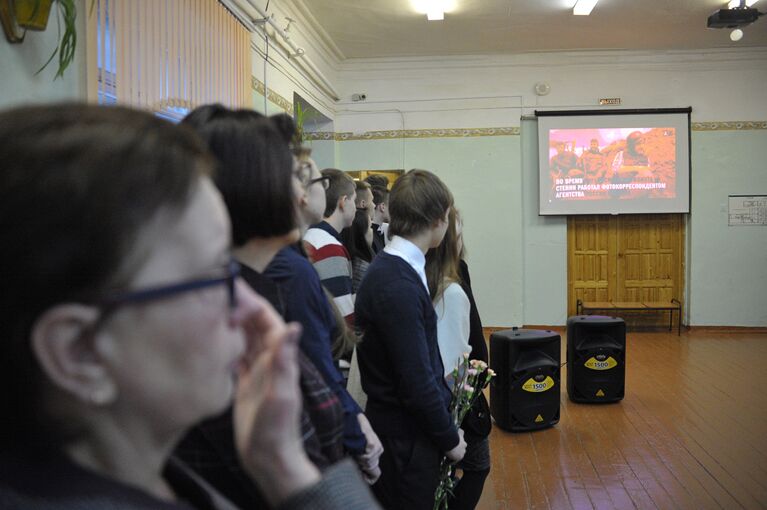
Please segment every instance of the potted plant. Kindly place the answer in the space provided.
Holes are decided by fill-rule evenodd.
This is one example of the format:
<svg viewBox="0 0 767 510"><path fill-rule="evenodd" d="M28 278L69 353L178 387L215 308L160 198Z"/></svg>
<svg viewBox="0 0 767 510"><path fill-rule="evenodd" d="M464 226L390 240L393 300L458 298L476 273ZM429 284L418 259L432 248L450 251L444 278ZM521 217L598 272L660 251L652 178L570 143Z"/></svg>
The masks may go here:
<svg viewBox="0 0 767 510"><path fill-rule="evenodd" d="M64 72L74 59L77 39L76 22L77 17L76 0L0 0L0 15L7 39L12 43L18 43L23 42L26 30L45 30L47 26L50 12L54 1L57 3L59 15L59 41L50 58L37 72L41 71L58 55L59 64L55 78L63 77ZM94 0L91 8L96 4Z"/></svg>
<svg viewBox="0 0 767 510"><path fill-rule="evenodd" d="M316 110L304 107L300 101L295 101L294 106L294 121L296 128L296 135L293 141L297 146L303 145L303 144L307 139L307 135L305 131L305 126L306 122L310 122L316 118L318 114Z"/></svg>

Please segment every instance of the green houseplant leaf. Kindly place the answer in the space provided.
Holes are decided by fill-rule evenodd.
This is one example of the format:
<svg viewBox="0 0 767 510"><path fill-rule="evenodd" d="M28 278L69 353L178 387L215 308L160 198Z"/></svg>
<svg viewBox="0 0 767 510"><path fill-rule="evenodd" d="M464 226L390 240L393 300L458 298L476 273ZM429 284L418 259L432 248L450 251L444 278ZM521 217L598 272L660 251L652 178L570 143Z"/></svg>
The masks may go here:
<svg viewBox="0 0 767 510"><path fill-rule="evenodd" d="M77 11L75 3L76 0L56 0L59 14L57 18L57 23L59 34L59 42L47 62L34 74L38 74L48 66L58 53L59 65L54 79L63 77L64 72L74 60L77 40L77 32L76 28ZM62 34L62 21L64 26L63 35ZM93 0L92 8L96 1Z"/></svg>

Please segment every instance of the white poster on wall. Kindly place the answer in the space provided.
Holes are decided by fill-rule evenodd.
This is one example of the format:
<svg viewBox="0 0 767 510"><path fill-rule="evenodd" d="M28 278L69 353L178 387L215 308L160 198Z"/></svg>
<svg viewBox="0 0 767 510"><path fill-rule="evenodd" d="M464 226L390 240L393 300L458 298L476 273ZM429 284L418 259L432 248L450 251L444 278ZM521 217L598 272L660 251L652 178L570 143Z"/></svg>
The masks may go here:
<svg viewBox="0 0 767 510"><path fill-rule="evenodd" d="M729 195L728 222L728 226L767 226L767 195Z"/></svg>

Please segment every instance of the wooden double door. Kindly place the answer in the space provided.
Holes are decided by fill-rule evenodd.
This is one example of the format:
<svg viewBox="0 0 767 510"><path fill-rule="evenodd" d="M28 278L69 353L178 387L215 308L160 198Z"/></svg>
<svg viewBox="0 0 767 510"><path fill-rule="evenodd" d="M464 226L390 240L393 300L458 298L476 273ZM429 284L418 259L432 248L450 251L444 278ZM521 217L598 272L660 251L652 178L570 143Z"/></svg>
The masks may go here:
<svg viewBox="0 0 767 510"><path fill-rule="evenodd" d="M650 214L646 215L619 215L569 216L568 221L568 316L576 314L576 301L623 302L642 302L653 301L670 302L673 297L683 303L684 275L684 214ZM657 322L662 324L663 318L659 315Z"/></svg>

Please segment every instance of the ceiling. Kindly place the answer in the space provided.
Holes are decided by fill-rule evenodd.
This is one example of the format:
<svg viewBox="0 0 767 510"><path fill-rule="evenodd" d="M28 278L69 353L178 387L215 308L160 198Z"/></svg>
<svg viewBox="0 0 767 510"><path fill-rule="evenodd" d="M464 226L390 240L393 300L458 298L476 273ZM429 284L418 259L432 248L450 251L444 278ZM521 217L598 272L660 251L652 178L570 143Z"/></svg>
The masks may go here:
<svg viewBox="0 0 767 510"><path fill-rule="evenodd" d="M767 19L763 18L744 29L745 36L738 43L730 42L728 29L706 29L706 19L711 13L726 4L726 0L600 0L590 16L573 16L572 11L573 0L453 0L457 9L445 14L445 21L427 21L425 15L415 11L411 0L287 0L298 3L312 14L345 58L399 57L420 56L515 53L550 51L598 50L670 50L767 46ZM761 0L753 6L767 12L767 0Z"/></svg>

